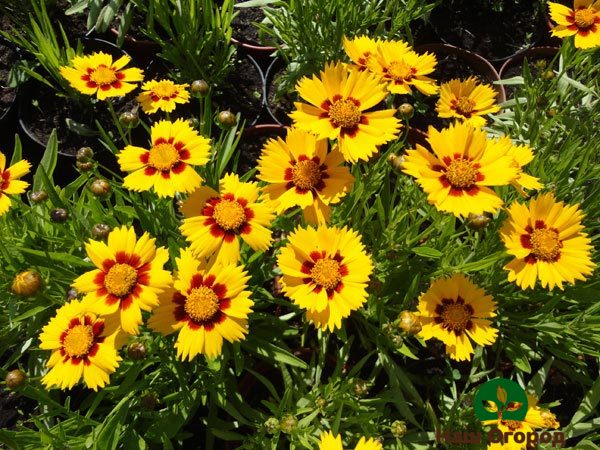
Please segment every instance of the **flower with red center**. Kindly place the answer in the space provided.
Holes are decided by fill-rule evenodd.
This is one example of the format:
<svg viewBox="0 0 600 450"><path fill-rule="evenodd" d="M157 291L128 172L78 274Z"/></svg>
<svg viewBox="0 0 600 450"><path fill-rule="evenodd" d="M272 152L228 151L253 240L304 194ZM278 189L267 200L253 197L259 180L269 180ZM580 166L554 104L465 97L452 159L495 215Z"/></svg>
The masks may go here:
<svg viewBox="0 0 600 450"><path fill-rule="evenodd" d="M87 95L96 95L100 101L110 97L123 96L138 87L135 83L143 80L143 70L136 68L123 69L130 61L130 57L126 55L113 62L112 55L101 52L96 52L90 55L76 56L72 59L70 66L64 66L60 68L60 73L75 90Z"/></svg>
<svg viewBox="0 0 600 450"><path fill-rule="evenodd" d="M178 275L173 288L161 295L159 304L149 321L149 327L166 335L178 331L178 336L175 346L179 358L191 360L198 354L203 354L213 359L221 353L224 339L230 342L242 341L247 333L247 317L252 311L253 301L249 298L250 292L246 290L249 277L242 266L235 265L207 264L205 259L197 260L190 249L184 249L177 261Z"/></svg>
<svg viewBox="0 0 600 450"><path fill-rule="evenodd" d="M465 80L455 79L441 85L440 90L440 98L436 106L436 110L440 118L455 118L469 123L473 126L478 127L484 126L487 122L485 116L499 111L500 107L496 103L496 99L497 93L491 85L481 83L476 77L470 77Z"/></svg>
<svg viewBox="0 0 600 450"><path fill-rule="evenodd" d="M576 47L584 49L597 47L600 46L600 0L575 0L573 9L559 3L549 2L550 14L552 20L558 24L551 32L553 36L562 37L575 36L574 41Z"/></svg>
<svg viewBox="0 0 600 450"><path fill-rule="evenodd" d="M311 227L296 229L289 237L289 243L282 249L277 261L283 275L282 280L283 291L295 304L307 310L307 318L323 330L341 328L342 319L348 317L352 311L360 308L367 298L366 288L372 271L372 263L358 233L345 227L341 229L333 227L320 226L316 229Z"/></svg>
<svg viewBox="0 0 600 450"><path fill-rule="evenodd" d="M473 348L469 338L479 345L491 345L496 341L497 330L491 327L490 317L494 317L496 304L491 297L462 274L456 274L449 278L443 278L433 281L428 291L419 297L418 311L422 328L418 335L426 340L433 338L437 338L446 344L446 352L451 358L459 361L464 360L470 360L473 353Z"/></svg>
<svg viewBox="0 0 600 450"><path fill-rule="evenodd" d="M29 185L27 182L18 179L30 172L31 164L25 160L20 160L8 168L6 168L6 156L0 151L0 216L4 215L9 209L11 205L11 198L7 195L14 195L23 194Z"/></svg>
<svg viewBox="0 0 600 450"><path fill-rule="evenodd" d="M256 183L242 182L236 174L226 174L220 183L220 193L206 186L200 187L184 201L181 210L185 218L180 228L182 233L190 243L190 247L197 257L201 258L215 256L217 260L225 264L237 263L240 257L240 246L238 236L255 251L264 251L268 249L272 240L270 226L275 216L272 202L264 199L259 199L260 191Z"/></svg>
<svg viewBox="0 0 600 450"><path fill-rule="evenodd" d="M78 292L87 293L83 302L95 306L102 315L119 313L122 330L130 334L139 334L139 325L143 323L141 310L150 311L159 303L157 295L170 286L172 281L171 274L162 268L170 256L165 248L155 246L155 241L147 232L138 240L133 228L124 226L113 230L109 235L107 243L90 240L86 245L87 255L97 268L82 275L75 280L72 285Z"/></svg>
<svg viewBox="0 0 600 450"><path fill-rule="evenodd" d="M339 149L347 162L355 162L359 160L367 160L378 151L378 147L397 138L401 125L399 120L394 116L396 109L387 109L368 112L385 98L387 92L376 76L368 72L348 69L343 63L333 64L328 64L318 77L304 78L298 83L297 90L300 96L310 104L295 102L296 111L289 114L297 128L313 133L320 139L337 139Z"/></svg>
<svg viewBox="0 0 600 450"><path fill-rule="evenodd" d="M270 183L262 189L273 200L277 203L277 213L281 213L290 207L299 206L304 209L304 217L310 223L314 224L328 222L330 215L330 204L336 204L351 189L354 179L348 168L343 166L343 157L336 147L328 153L328 140L317 140L315 136L307 132L293 128L288 131L285 141L280 138L269 140L265 145L258 163L258 179Z"/></svg>
<svg viewBox="0 0 600 450"><path fill-rule="evenodd" d="M417 143L415 150L408 150L402 166L404 172L414 177L428 195L428 201L439 210L450 212L457 216L466 217L470 214L482 214L486 212L495 212L503 203L502 199L489 187L506 185L516 180L520 173L520 167L514 164L513 156L508 154L510 147L497 140L487 140L485 132L466 123L457 122L440 132L430 126L427 139L433 150L433 154Z"/></svg>
<svg viewBox="0 0 600 450"><path fill-rule="evenodd" d="M508 209L509 218L501 230L501 236L508 253L516 257L503 268L509 271L508 280L517 283L522 289L533 288L538 277L543 287L547 287L551 290L556 286L563 290L563 282L573 283L577 280L585 280L592 272L595 265L591 259L591 241L587 234L582 232L584 228L581 222L584 216L578 205L566 205L562 202L557 202L551 193L538 196L527 205L513 202Z"/></svg>
<svg viewBox="0 0 600 450"><path fill-rule="evenodd" d="M148 149L129 145L117 155L121 170L131 173L124 178L123 186L134 191L144 191L153 189L159 197L173 197L176 192L190 193L200 186L203 180L199 174L195 171L193 166L202 166L209 161L210 141L196 132L186 121L180 119L173 122L165 120L156 123L151 130L152 147Z"/></svg>
<svg viewBox="0 0 600 450"><path fill-rule="evenodd" d="M142 85L143 92L137 96L137 100L141 105L144 112L148 114L154 113L160 110L167 112L173 111L177 104L184 104L189 102L190 95L187 89L189 84L175 84L172 80L163 79L161 80L153 80L146 82Z"/></svg>
<svg viewBox="0 0 600 450"><path fill-rule="evenodd" d="M126 335L120 331L118 320L115 316L109 317L100 316L97 310L75 299L57 310L56 314L42 330L40 337L40 349L53 351L46 365L50 370L42 379L42 383L49 388L56 386L62 389L71 389L82 377L87 387L94 390L104 387L109 381L109 375L115 371L121 359L117 352L118 348L124 343Z"/></svg>
<svg viewBox="0 0 600 450"><path fill-rule="evenodd" d="M345 52L355 65L358 70L363 71L367 69L367 63L371 56L375 55L381 42L380 38L373 39L365 35L349 39L346 37L343 38L343 44ZM408 45L406 44L406 50L408 50Z"/></svg>

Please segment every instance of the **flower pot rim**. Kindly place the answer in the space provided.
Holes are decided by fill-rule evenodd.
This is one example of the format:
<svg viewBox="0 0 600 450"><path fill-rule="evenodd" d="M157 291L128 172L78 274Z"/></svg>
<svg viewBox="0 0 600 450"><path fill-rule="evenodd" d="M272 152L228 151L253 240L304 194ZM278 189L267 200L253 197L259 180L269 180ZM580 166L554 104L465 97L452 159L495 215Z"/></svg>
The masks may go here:
<svg viewBox="0 0 600 450"><path fill-rule="evenodd" d="M524 61L525 58L531 55L548 56L555 56L560 50L560 48L548 45L542 46L535 46L528 49L510 58L504 62L499 71L499 75L502 80L506 71L510 68Z"/></svg>

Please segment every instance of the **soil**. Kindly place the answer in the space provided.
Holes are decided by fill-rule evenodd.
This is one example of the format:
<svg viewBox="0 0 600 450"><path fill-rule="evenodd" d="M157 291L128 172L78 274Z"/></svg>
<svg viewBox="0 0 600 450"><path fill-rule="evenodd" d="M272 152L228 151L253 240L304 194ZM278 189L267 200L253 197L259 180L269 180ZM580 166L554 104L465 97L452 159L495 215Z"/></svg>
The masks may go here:
<svg viewBox="0 0 600 450"><path fill-rule="evenodd" d="M16 88L8 87L8 80L11 69L18 60L18 54L13 48L0 42L0 120L3 119L13 103L16 97Z"/></svg>
<svg viewBox="0 0 600 450"><path fill-rule="evenodd" d="M254 45L262 45L259 41L258 29L254 25L254 23L259 23L266 17L260 7L254 7L252 8L233 8L238 13L232 22L233 31L232 36L238 41ZM247 0L235 0L234 3L241 3Z"/></svg>
<svg viewBox="0 0 600 450"><path fill-rule="evenodd" d="M27 418L33 411L36 405L35 401L27 398L17 393L0 388L0 429L10 429L14 428L18 421L23 418Z"/></svg>
<svg viewBox="0 0 600 450"><path fill-rule="evenodd" d="M291 125L291 120L288 115L294 108L294 94L282 93L278 92L281 77L285 74L286 67L279 59L272 68L267 80L267 106L271 115L276 122L283 125Z"/></svg>
<svg viewBox="0 0 600 450"><path fill-rule="evenodd" d="M494 11L491 6L492 2L481 0L451 0L433 10L431 20L441 39L448 43L470 50L479 54L490 60L502 60L530 46L540 39L546 30L544 11L540 7L539 2L527 2L510 0L496 1L502 5L502 11Z"/></svg>
<svg viewBox="0 0 600 450"><path fill-rule="evenodd" d="M87 14L82 13L70 15L65 15L64 12L73 5L68 0L56 0L55 4L47 7L49 17L53 24L57 25L56 22L60 22L70 42L70 45L74 47L76 45L74 39L84 36L88 33L87 22ZM60 29L56 26L55 31L58 36L59 42L61 42Z"/></svg>
<svg viewBox="0 0 600 450"><path fill-rule="evenodd" d="M126 35L131 38L137 41L146 41L150 39L141 31L141 27L145 26L146 20L146 15L137 8L134 7L131 21L130 26L127 30ZM120 17L121 16L117 15L109 27L118 31L120 24Z"/></svg>
<svg viewBox="0 0 600 450"><path fill-rule="evenodd" d="M237 149L240 155L238 165L238 173L245 173L255 167L263 147L266 141L277 136L283 137L285 134L285 129L275 130L270 130L263 132L257 129L251 129L245 131L240 140Z"/></svg>

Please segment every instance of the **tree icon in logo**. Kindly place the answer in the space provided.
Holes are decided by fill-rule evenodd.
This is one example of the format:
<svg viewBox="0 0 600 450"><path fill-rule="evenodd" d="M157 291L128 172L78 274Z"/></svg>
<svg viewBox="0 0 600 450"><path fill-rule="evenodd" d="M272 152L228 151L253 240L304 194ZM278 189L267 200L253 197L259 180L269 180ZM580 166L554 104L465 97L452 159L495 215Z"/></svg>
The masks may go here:
<svg viewBox="0 0 600 450"><path fill-rule="evenodd" d="M525 418L528 408L528 402L526 392L514 381L502 378L497 378L484 383L479 389L475 397L474 404L475 415L480 421L493 420L508 420L521 421Z"/></svg>

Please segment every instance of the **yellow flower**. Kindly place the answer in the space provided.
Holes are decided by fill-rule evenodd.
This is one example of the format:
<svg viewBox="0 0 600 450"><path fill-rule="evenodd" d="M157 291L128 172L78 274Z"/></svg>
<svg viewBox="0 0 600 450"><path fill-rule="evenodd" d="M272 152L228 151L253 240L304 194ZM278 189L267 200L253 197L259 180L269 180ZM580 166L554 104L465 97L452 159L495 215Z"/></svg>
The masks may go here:
<svg viewBox="0 0 600 450"><path fill-rule="evenodd" d="M563 38L569 36L575 36L574 41L576 47L584 49L600 46L600 1L588 0L575 0L573 9L567 7L559 3L549 3L550 13L551 19L559 25L552 29L552 35Z"/></svg>
<svg viewBox="0 0 600 450"><path fill-rule="evenodd" d="M190 247L196 256L200 258L213 256L223 264L229 264L237 262L240 257L240 247L238 236L248 244L253 250L263 252L267 250L271 242L271 232L269 228L275 216L271 202L259 198L260 191L256 183L241 182L236 174L226 174L220 184L220 194L209 187L203 186L198 189L183 203L181 210L185 218L180 228L182 233L190 243Z"/></svg>
<svg viewBox="0 0 600 450"><path fill-rule="evenodd" d="M538 278L543 288L547 287L551 290L556 286L563 290L563 282L574 284L576 280L585 280L592 272L595 265L591 259L591 241L587 234L582 232L584 228L581 222L584 216L578 205L566 205L562 202L557 202L551 192L539 196L525 205L513 201L508 210L509 217L501 229L501 236L509 254L516 257L503 268L509 271L508 280L525 289L534 287Z"/></svg>
<svg viewBox="0 0 600 450"><path fill-rule="evenodd" d="M173 197L176 192L190 193L200 186L203 180L193 167L206 164L209 159L210 141L196 132L186 121L180 119L173 122L164 120L157 123L151 129L152 148L148 149L129 145L119 153L118 160L122 170L131 173L124 178L123 186L134 191L146 191L152 188L159 197Z"/></svg>
<svg viewBox="0 0 600 450"><path fill-rule="evenodd" d="M436 110L440 118L456 118L467 122L476 127L480 127L486 125L486 119L482 116L500 111L500 107L495 103L497 94L490 84L481 84L476 77L470 77L466 80L454 79L441 85L440 90L440 98L436 106Z"/></svg>
<svg viewBox="0 0 600 450"><path fill-rule="evenodd" d="M397 138L401 124L394 116L396 109L387 109L368 112L366 111L380 103L386 96L385 88L374 75L366 71L349 70L343 63L327 64L320 77L304 78L298 83L297 90L300 96L311 104L295 102L296 111L289 114L297 128L316 134L319 139L337 139L338 147L346 161L353 162L360 160L367 160L377 151L379 146Z"/></svg>
<svg viewBox="0 0 600 450"><path fill-rule="evenodd" d="M345 227L341 229L333 227L320 226L316 229L311 227L303 228L298 227L289 237L289 243L282 249L277 261L283 275L282 279L283 291L295 304L307 310L307 318L323 330L341 328L342 319L348 317L352 311L360 308L367 298L366 288L372 271L372 264L358 233Z"/></svg>
<svg viewBox="0 0 600 450"><path fill-rule="evenodd" d="M337 434L337 436L330 432L323 432L320 437L319 450L343 450L341 436ZM382 444L371 438L367 440L364 436L360 440L354 450L382 450Z"/></svg>
<svg viewBox="0 0 600 450"><path fill-rule="evenodd" d="M482 214L486 212L496 212L502 205L504 201L489 187L506 185L517 179L521 169L514 163L514 157L508 154L510 148L505 141L487 140L484 130L474 128L467 123L457 122L439 132L430 126L427 139L433 150L433 154L417 143L415 150L408 150L403 165L403 172L413 176L428 195L428 201L441 211L450 212L457 216L465 217L471 214Z"/></svg>
<svg viewBox="0 0 600 450"><path fill-rule="evenodd" d="M482 346L494 344L497 336L497 330L491 327L491 322L488 318L494 317L496 304L490 296L485 294L484 290L471 282L468 278L461 274L456 274L449 278L441 278L433 281L428 291L420 296L418 307L422 328L418 335L426 340L436 338L446 344L446 353L453 359L458 361L470 360L473 353L473 349L470 339Z"/></svg>
<svg viewBox="0 0 600 450"><path fill-rule="evenodd" d="M19 161L8 168L6 168L6 157L4 153L0 152L0 216L4 215L7 212L11 205L11 200L7 195L17 195L23 193L30 184L26 182L18 179L30 172L31 165L28 161L24 160Z"/></svg>
<svg viewBox="0 0 600 450"><path fill-rule="evenodd" d="M438 87L433 79L427 76L436 70L437 60L434 54L428 53L420 55L410 49L404 41L383 41L379 46L378 52L367 61L367 66L369 70L379 76L387 85L387 89L393 94L412 94L412 86L425 95L435 95L438 91Z"/></svg>
<svg viewBox="0 0 600 450"><path fill-rule="evenodd" d="M188 103L190 97L189 93L186 89L190 85L186 84L175 84L172 80L163 79L161 80L153 80L145 82L142 86L143 92L137 96L137 100L141 105L144 112L149 114L154 113L160 110L167 112L173 111L178 103L183 104Z"/></svg>
<svg viewBox="0 0 600 450"><path fill-rule="evenodd" d="M149 326L156 331L167 334L179 331L175 346L179 358L191 360L198 354L203 354L210 358L218 356L222 352L223 339L232 342L243 340L247 332L247 318L254 303L249 297L251 293L246 290L249 277L243 267L235 265L207 264L205 259L197 260L189 249L184 249L177 260L178 276L174 284L174 289L165 292L160 298L160 304L149 321Z"/></svg>
<svg viewBox="0 0 600 450"><path fill-rule="evenodd" d="M99 315L97 310L79 301L75 300L64 305L57 310L56 314L42 330L40 337L40 348L53 351L46 365L50 370L42 379L42 383L49 388L56 386L65 389L72 388L82 377L87 387L94 390L104 387L109 381L109 375L115 371L121 360L117 352L118 347L124 342L125 334L120 332L116 317L103 317Z"/></svg>
<svg viewBox="0 0 600 450"><path fill-rule="evenodd" d="M90 55L76 56L71 60L71 66L64 66L60 68L61 75L66 79L73 88L86 95L97 95L98 99L103 100L109 97L123 96L138 87L135 83L143 80L143 71L138 68L122 69L129 63L131 58L126 54L113 63L112 55L101 52L96 52Z"/></svg>
<svg viewBox="0 0 600 450"><path fill-rule="evenodd" d="M154 239L146 232L138 241L133 227L123 226L114 230L109 234L107 243L90 240L86 245L87 255L97 268L82 275L73 282L73 287L83 293L87 293L84 302L94 305L102 315L119 313L122 330L130 334L138 334L142 318L141 310L150 311L158 304L157 294L169 287L172 281L171 274L162 268L169 258L168 251L162 247L156 248Z"/></svg>
<svg viewBox="0 0 600 450"><path fill-rule="evenodd" d="M362 71L367 69L367 62L372 55L376 54L378 47L381 42L381 39L373 39L365 35L349 39L346 37L343 38L343 44L345 52L355 65L355 68Z"/></svg>
<svg viewBox="0 0 600 450"><path fill-rule="evenodd" d="M273 201L277 202L277 213L281 213L290 207L299 206L304 209L304 217L310 223L314 224L328 222L330 215L330 204L336 204L351 189L354 179L347 167L342 166L344 159L336 147L328 154L328 140L317 140L315 136L305 131L291 128L288 132L285 141L280 138L269 140L265 145L258 163L258 179L270 184L262 189Z"/></svg>
<svg viewBox="0 0 600 450"><path fill-rule="evenodd" d="M543 184L539 180L539 179L523 172L522 168L533 160L534 156L533 151L529 146L523 144L518 146L513 144L509 137L504 137L499 139L499 144L505 144L509 149L508 154L513 157L513 167L519 167L519 173L516 179L510 182L521 195L526 195L524 189L538 190L543 188Z"/></svg>

